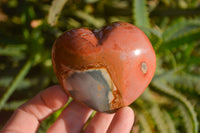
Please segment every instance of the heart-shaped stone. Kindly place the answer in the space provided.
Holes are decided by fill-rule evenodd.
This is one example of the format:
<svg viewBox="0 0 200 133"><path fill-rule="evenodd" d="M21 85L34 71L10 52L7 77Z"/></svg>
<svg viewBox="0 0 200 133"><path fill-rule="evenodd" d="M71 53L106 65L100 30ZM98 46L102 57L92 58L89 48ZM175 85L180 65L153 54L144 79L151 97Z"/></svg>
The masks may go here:
<svg viewBox="0 0 200 133"><path fill-rule="evenodd" d="M54 70L58 79L64 90L76 100L85 104L97 111L104 112L113 112L122 107L130 104L139 97L150 82L154 74L156 65L156 58L155 53L150 42L144 33L138 28L128 23L116 22L97 31L92 31L85 28L74 29L66 32L55 41L52 52L52 58Z"/></svg>

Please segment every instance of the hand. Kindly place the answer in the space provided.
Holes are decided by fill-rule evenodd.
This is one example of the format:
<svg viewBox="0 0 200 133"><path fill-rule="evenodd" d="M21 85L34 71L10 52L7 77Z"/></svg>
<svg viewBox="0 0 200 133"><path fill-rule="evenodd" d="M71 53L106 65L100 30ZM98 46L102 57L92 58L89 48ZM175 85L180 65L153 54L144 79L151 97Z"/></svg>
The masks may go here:
<svg viewBox="0 0 200 133"><path fill-rule="evenodd" d="M51 114L65 105L69 98L60 86L53 86L41 92L33 98L28 102L18 108L4 127L1 132L4 133L35 133L38 128L40 123ZM134 119L134 115L132 109L128 107L120 108L115 114L108 114L97 112L90 122L87 126L85 130L86 133L103 133L107 132L118 133L127 133L131 130ZM82 129L87 121L92 112L92 110L83 104L79 103L73 100L63 111L56 121L54 122L48 130L47 133L56 133L54 132L63 133L79 133Z"/></svg>

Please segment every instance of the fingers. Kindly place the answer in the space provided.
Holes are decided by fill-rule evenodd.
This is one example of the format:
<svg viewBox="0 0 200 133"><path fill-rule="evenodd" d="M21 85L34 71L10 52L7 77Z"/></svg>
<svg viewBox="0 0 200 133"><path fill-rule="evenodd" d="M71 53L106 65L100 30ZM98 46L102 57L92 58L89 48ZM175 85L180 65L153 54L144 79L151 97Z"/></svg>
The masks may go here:
<svg viewBox="0 0 200 133"><path fill-rule="evenodd" d="M114 116L114 114L108 114L97 112L90 122L88 126L86 127L85 132L86 133L106 133L107 130Z"/></svg>
<svg viewBox="0 0 200 133"><path fill-rule="evenodd" d="M2 130L2 133L20 132L21 133L32 133L36 132L40 122L55 111L62 107L68 101L68 97L65 93L60 86L53 86L41 92L28 102L15 111L11 118L6 125ZM99 132L103 133L108 129L108 133L113 132L111 133L115 133L121 132L125 133L130 131L134 120L134 115L132 110L128 107L124 107L116 112L114 117L114 114L109 114L99 113L99 112L95 115L86 129L85 132ZM49 128L48 133L53 132L65 132L76 133L81 131L84 125L88 119L92 111L91 109L84 105L73 100L64 110L54 124Z"/></svg>
<svg viewBox="0 0 200 133"><path fill-rule="evenodd" d="M23 105L18 109L15 111L11 118L5 126L3 130L1 131L6 132L20 132L29 133L36 132L37 129L39 125L39 122L46 118L48 116L56 110L60 108L65 105L65 104L68 100L68 97L60 86L53 86L41 92L28 102Z"/></svg>
<svg viewBox="0 0 200 133"><path fill-rule="evenodd" d="M119 110L114 114L106 114L98 112L93 118L90 122L88 126L86 127L85 132L86 133L106 133L107 130L107 133L118 133L122 132L125 133L129 133L132 127L134 120L134 115L132 109L129 107L124 107Z"/></svg>
<svg viewBox="0 0 200 133"><path fill-rule="evenodd" d="M23 111L24 110L17 109L12 116L8 122L0 132L3 133L34 133L38 127L39 125L39 123L36 117L31 114L28 113Z"/></svg>
<svg viewBox="0 0 200 133"><path fill-rule="evenodd" d="M51 113L60 108L68 101L68 97L61 87L59 86L53 86L43 91L37 95L32 99L28 102L19 108L29 113L34 115L39 121L41 121L51 114Z"/></svg>
<svg viewBox="0 0 200 133"><path fill-rule="evenodd" d="M132 127L134 120L134 114L131 108L129 107L124 107L117 111L108 129L107 133L129 133Z"/></svg>
<svg viewBox="0 0 200 133"><path fill-rule="evenodd" d="M47 133L53 133L57 132L68 133L76 133L81 132L82 129L84 125L88 119L92 111L92 110L83 104L79 103L75 101L72 101L64 110L54 124L48 129Z"/></svg>

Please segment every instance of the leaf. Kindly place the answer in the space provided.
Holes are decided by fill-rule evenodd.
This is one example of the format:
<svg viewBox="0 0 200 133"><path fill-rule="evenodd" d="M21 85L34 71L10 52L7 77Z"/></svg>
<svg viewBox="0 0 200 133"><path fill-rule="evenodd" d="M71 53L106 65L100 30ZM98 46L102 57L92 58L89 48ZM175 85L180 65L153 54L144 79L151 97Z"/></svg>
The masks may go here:
<svg viewBox="0 0 200 133"><path fill-rule="evenodd" d="M12 82L11 84L3 95L1 99L0 100L0 110L2 109L9 98L13 93L16 89L19 83L22 81L29 71L32 65L32 60L28 60L25 64L21 69L17 76L15 78Z"/></svg>
<svg viewBox="0 0 200 133"><path fill-rule="evenodd" d="M83 20L88 22L88 23L93 25L97 28L99 28L103 26L104 26L105 22L105 20L104 19L96 18L89 14L79 10L78 10L74 12L74 15L81 19L83 19Z"/></svg>
<svg viewBox="0 0 200 133"><path fill-rule="evenodd" d="M48 18L48 23L53 26L54 25L55 25L60 13L61 13L62 10L65 4L68 0L53 0L52 4L49 11Z"/></svg>
<svg viewBox="0 0 200 133"><path fill-rule="evenodd" d="M5 45L5 47L1 47L0 45L0 55L3 56L21 56L25 53L24 52L27 48L28 47L24 44L20 44L22 45L18 44L16 45Z"/></svg>
<svg viewBox="0 0 200 133"><path fill-rule="evenodd" d="M195 19L191 19L187 20L184 18L179 18L175 20L172 23L163 33L164 42L166 42L183 35L189 33L191 31L197 29L195 28L200 28L200 20L199 18Z"/></svg>
<svg viewBox="0 0 200 133"><path fill-rule="evenodd" d="M149 32L154 35L158 37L158 38L162 38L162 34L159 30L151 28L145 27L141 27L141 29L145 32ZM149 35L149 37L150 37L150 36Z"/></svg>
<svg viewBox="0 0 200 133"><path fill-rule="evenodd" d="M190 116L191 122L192 122L191 125L193 126L189 127L191 129L193 133L198 133L198 122L196 113L193 106L190 102L190 101L187 100L186 97L185 97L181 94L176 91L170 87L169 86L158 79L154 79L152 82L152 85L156 91L158 91L168 96L173 98L183 104Z"/></svg>
<svg viewBox="0 0 200 133"><path fill-rule="evenodd" d="M17 88L18 89L22 90L20 89L24 90L22 89L27 89L29 87L34 85L35 84L36 84L34 80L30 79L32 80L25 79L21 81ZM7 77L1 77L0 80L0 87L4 87L7 88L9 86L13 79L13 78L9 76Z"/></svg>
<svg viewBox="0 0 200 133"><path fill-rule="evenodd" d="M165 119L166 123L167 124L169 133L176 133L176 129L175 124L170 115L167 111L163 111L163 115Z"/></svg>
<svg viewBox="0 0 200 133"><path fill-rule="evenodd" d="M151 105L151 101L152 100L148 101L149 98L146 98L149 96L145 97L147 96L143 93L141 97L136 100L131 106L133 109L134 110L136 111L136 117L141 114L144 115L145 119L146 117L146 122L144 123L140 123L145 125L148 124L148 125L147 129L145 126L144 129L145 127L144 131L150 130L151 132L155 130L155 125L154 120L153 120L151 115L150 112L149 108L150 108L152 104ZM140 121L143 122L143 120Z"/></svg>
<svg viewBox="0 0 200 133"><path fill-rule="evenodd" d="M160 47L159 49L161 50L168 49L176 48L183 44L190 43L188 44L195 42L193 41L197 41L200 40L199 35L200 37L200 28L196 29L195 29L189 32L177 37L178 38L173 38L173 39L163 43Z"/></svg>
<svg viewBox="0 0 200 133"><path fill-rule="evenodd" d="M191 74L185 73L181 73L183 74L175 74L168 76L170 77L166 79L168 83L174 86L178 86L178 87L183 89L181 90L186 92L184 93L188 93L188 92L193 94L194 95L199 95L200 97L200 76L196 76Z"/></svg>
<svg viewBox="0 0 200 133"><path fill-rule="evenodd" d="M164 41L168 41L170 37L174 35L174 33L175 33L181 28L185 26L185 20L186 22L185 18L179 18L175 20L174 20L171 25L168 26L167 29L165 29L162 35L164 39Z"/></svg>
<svg viewBox="0 0 200 133"><path fill-rule="evenodd" d="M153 105L151 109L150 107L150 111L151 115L155 122L158 129L159 133L167 133L168 132L166 124L163 118L163 114L160 109L159 106L155 105Z"/></svg>
<svg viewBox="0 0 200 133"><path fill-rule="evenodd" d="M155 123L156 126L159 132L160 133L167 133L168 129L167 131L167 127L163 118L163 114L161 110L160 109L160 108L156 102L155 102L153 97L152 94L151 94L149 89L146 89L143 93L141 97L144 101L144 103L147 103L144 105L146 109L146 111L147 109L152 118Z"/></svg>
<svg viewBox="0 0 200 133"><path fill-rule="evenodd" d="M182 67L180 67L175 70L174 69L172 70L166 71L168 72L163 72L163 74L157 75L153 78L156 80L161 80L159 81L166 83L164 84L169 84L169 85L182 90L179 90L186 93L186 94L189 93L195 96L196 95L200 95L200 77L199 75L195 75L188 73L182 72L180 71L184 68Z"/></svg>
<svg viewBox="0 0 200 133"><path fill-rule="evenodd" d="M133 0L133 8L132 10L133 14L133 18L135 22L135 25L139 27L150 27L150 25L148 15L148 10L146 4L146 0Z"/></svg>
<svg viewBox="0 0 200 133"><path fill-rule="evenodd" d="M162 50L175 48L179 47L179 46L184 44L189 43L189 44L194 42L200 40L199 38L200 34L200 20L199 18L195 19L187 20L184 18L180 18L176 20L162 33L163 42L159 50Z"/></svg>
<svg viewBox="0 0 200 133"><path fill-rule="evenodd" d="M147 119L143 113L141 112L136 115L137 116L141 127L140 132L145 133L152 133L152 132Z"/></svg>
<svg viewBox="0 0 200 133"><path fill-rule="evenodd" d="M26 102L26 100L21 100L23 101L13 101L5 104L3 108L5 110L16 110L18 107Z"/></svg>
<svg viewBox="0 0 200 133"><path fill-rule="evenodd" d="M187 133L194 133L191 127L192 127L192 122L190 118L190 116L185 108L182 104L178 104L179 111L183 119L185 125L184 125L186 132Z"/></svg>

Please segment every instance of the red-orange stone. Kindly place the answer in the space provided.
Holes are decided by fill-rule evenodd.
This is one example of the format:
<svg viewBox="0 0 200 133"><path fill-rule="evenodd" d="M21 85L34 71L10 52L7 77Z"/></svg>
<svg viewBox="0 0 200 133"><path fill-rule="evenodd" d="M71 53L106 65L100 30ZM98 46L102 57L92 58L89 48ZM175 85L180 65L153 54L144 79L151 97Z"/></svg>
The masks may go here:
<svg viewBox="0 0 200 133"><path fill-rule="evenodd" d="M69 89L66 84L66 79L69 74L78 71L82 71L92 69L105 68L108 72L112 80L116 87L118 93L117 94L118 99L112 100L120 103L110 103L113 108L111 110L119 108L122 106L126 106L130 104L139 97L150 82L154 74L156 65L156 58L155 53L150 42L144 33L138 28L128 23L121 22L117 22L112 24L108 26L103 27L100 31L96 32L92 32L91 30L84 28L76 29L66 32L61 36L57 39L53 47L52 54L53 67L61 85L62 85L66 92L70 94ZM142 63L145 63L146 67L147 71L142 71Z"/></svg>

